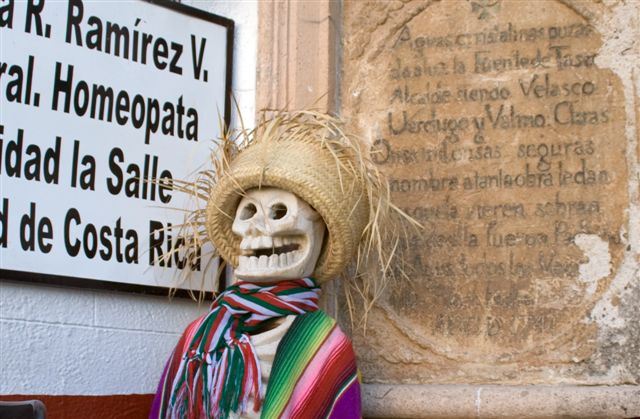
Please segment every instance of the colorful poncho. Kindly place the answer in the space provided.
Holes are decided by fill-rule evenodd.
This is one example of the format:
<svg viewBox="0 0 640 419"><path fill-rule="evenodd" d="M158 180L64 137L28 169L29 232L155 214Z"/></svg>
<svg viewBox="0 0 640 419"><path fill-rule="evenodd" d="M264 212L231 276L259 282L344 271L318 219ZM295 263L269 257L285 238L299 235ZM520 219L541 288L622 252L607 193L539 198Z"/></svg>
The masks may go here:
<svg viewBox="0 0 640 419"><path fill-rule="evenodd" d="M360 390L355 355L350 341L333 319L321 311L317 311L298 316L279 344L270 377L261 418L361 418Z"/></svg>
<svg viewBox="0 0 640 419"><path fill-rule="evenodd" d="M261 418L361 418L360 394L355 357L350 341L339 328L334 320L303 299L305 303L296 305L295 311L301 306L306 307L296 318L278 345L261 413ZM234 302L238 291L236 284L215 301L211 312L201 317L187 327L166 366L160 381L150 417L154 419L181 418L227 417L228 411L213 403L203 404L202 388L208 388L205 398L212 398L214 394L222 394L219 380L204 380L204 384L198 385L194 378L206 370L207 366L215 363L215 351L210 351L209 357L200 355L203 365L196 367L188 362L193 356L194 340L199 345L197 338L207 322L213 326L210 335L216 336L224 332L214 326L220 322L211 314L220 306L216 304L225 294ZM246 348L237 352L247 360L247 368L236 368L230 375L235 387L245 379L249 370L250 380L260 376L259 363L251 357ZM297 286L308 286L317 292L314 280L306 278L293 284L278 283L279 289L285 289L284 296L294 293ZM266 320L291 314L291 310L282 310L280 315L264 316L264 308L257 308L258 314L254 312L247 314L244 319L262 317ZM256 410L260 407L262 391L255 386L260 384L252 381L248 386L255 390L251 392ZM240 412L246 407L246 403L234 402L230 411ZM189 408L175 409L176 398L182 396L178 403L188 404ZM234 324L236 329L247 330L244 324ZM240 397L246 397L248 392L240 390ZM244 339L242 344L251 345L250 339ZM253 284L239 284L245 286L261 288ZM201 410L200 406L206 406L206 411ZM190 408L195 402L197 409ZM184 383L193 382L197 384L189 385ZM191 365L191 371L186 365Z"/></svg>

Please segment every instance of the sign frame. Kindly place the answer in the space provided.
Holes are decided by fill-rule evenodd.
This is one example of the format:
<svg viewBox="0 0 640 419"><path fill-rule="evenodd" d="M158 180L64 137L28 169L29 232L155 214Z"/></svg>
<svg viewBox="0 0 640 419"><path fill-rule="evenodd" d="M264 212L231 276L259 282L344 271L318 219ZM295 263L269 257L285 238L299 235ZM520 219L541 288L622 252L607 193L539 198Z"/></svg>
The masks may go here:
<svg viewBox="0 0 640 419"><path fill-rule="evenodd" d="M160 295L167 296L170 292L170 288L162 286L147 285L96 279L28 271L6 269L0 266L0 282L7 281L69 287L87 289L113 291L151 295ZM190 6L169 0L137 0L140 2L167 9L173 12L224 27L226 37L225 48L226 65L224 78L225 92L223 116L224 125L223 129L228 129L231 122L231 107L233 60L234 32L235 24L233 20ZM172 295L183 298L191 298L194 294L207 299L213 298L217 292L221 292L224 288L226 283L226 269L222 269L219 280L218 290L201 291L178 288L173 289Z"/></svg>

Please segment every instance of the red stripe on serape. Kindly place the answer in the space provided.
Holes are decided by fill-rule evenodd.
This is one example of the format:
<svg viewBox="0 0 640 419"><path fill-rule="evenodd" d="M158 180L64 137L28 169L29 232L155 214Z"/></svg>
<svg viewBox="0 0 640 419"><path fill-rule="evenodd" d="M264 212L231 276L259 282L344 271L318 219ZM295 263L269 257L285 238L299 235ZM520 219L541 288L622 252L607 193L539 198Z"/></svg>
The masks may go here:
<svg viewBox="0 0 640 419"><path fill-rule="evenodd" d="M248 391L247 385L245 387L245 382L250 374L251 374L250 369L251 367L249 363L249 358L247 351L246 344L242 342L237 345L237 347L241 352L245 367L244 370L244 374L242 378L242 383L240 391L239 400L239 404L241 408L245 397Z"/></svg>
<svg viewBox="0 0 640 419"><path fill-rule="evenodd" d="M184 333L184 336L189 340L193 339L193 337L195 334L197 330L206 317L206 314L201 316L195 320L191 323L187 327ZM186 344L185 347L186 349Z"/></svg>
<svg viewBox="0 0 640 419"><path fill-rule="evenodd" d="M253 370L253 374L258 378L254 380L254 385L253 394L255 395L254 400L254 411L256 412L260 411L262 404L262 395L260 391L261 379L262 379L259 367L256 361L256 357L253 356L253 352L249 351L250 363Z"/></svg>
<svg viewBox="0 0 640 419"><path fill-rule="evenodd" d="M199 418L204 417L203 400L203 389L202 391L203 381L199 379L197 379L194 387L195 397L195 409L193 409L193 413L194 419L196 419L196 413ZM195 374L200 374L202 373L201 369L203 364L199 364Z"/></svg>
<svg viewBox="0 0 640 419"><path fill-rule="evenodd" d="M163 384L162 413L167 408L170 402L172 388L173 382L171 378L176 376L182 360L182 356L188 347L196 331L205 317L207 315L203 315L198 318L188 325L175 347L170 360L170 364L165 375L165 381Z"/></svg>
<svg viewBox="0 0 640 419"><path fill-rule="evenodd" d="M322 370L315 375L313 384L314 392L306 392L307 396L304 400L298 401L294 409L291 413L291 417L302 418L321 416L323 417L330 413L328 410L333 406L334 398L339 392L341 388L357 371L355 356L351 344L344 335L340 341L330 347L321 347L319 351L329 351L330 355L323 366Z"/></svg>
<svg viewBox="0 0 640 419"><path fill-rule="evenodd" d="M301 286L306 287L310 286L312 284L307 282L303 279L296 280L284 282L280 282L274 285L270 292L275 293L280 293L284 291L299 287Z"/></svg>
<svg viewBox="0 0 640 419"><path fill-rule="evenodd" d="M252 385L252 391L255 396L254 399L254 411L258 412L262 403L260 392L260 380L261 378L256 360L251 350L249 343L241 343L239 346L242 352L245 362L245 375L248 376L258 377L258 379L254 379ZM244 385L240 399L243 400L246 395Z"/></svg>
<svg viewBox="0 0 640 419"><path fill-rule="evenodd" d="M296 288L318 289L320 288L313 288L318 286L309 278L305 278L297 280L284 282L280 282L274 285L270 292L274 294L280 294L283 292Z"/></svg>
<svg viewBox="0 0 640 419"><path fill-rule="evenodd" d="M253 307L258 303L254 303L254 306L253 306L241 296L233 295L229 295L224 298L224 303L229 307L234 310L241 311L253 311ZM254 295L256 294L251 294Z"/></svg>
<svg viewBox="0 0 640 419"><path fill-rule="evenodd" d="M245 294L253 292L256 289L261 288L259 285L252 283L240 281L235 284L235 285L228 288L229 289L237 288L237 289L241 294Z"/></svg>
<svg viewBox="0 0 640 419"><path fill-rule="evenodd" d="M216 335L215 331L217 331L221 324L224 320L224 316L222 315L218 315L214 320L214 321L210 329L210 330L214 331L213 333L209 333L207 337L207 340L205 345L204 348L211 348L211 343L214 338Z"/></svg>
<svg viewBox="0 0 640 419"><path fill-rule="evenodd" d="M188 404L191 406L195 406L193 398L195 395L196 388L193 387L196 371L198 364L194 362L189 362L187 366L187 371L188 371L186 379L188 386L189 392L188 390L187 396ZM189 419L195 419L195 413L196 413L193 409L189 409L189 416L188 414Z"/></svg>

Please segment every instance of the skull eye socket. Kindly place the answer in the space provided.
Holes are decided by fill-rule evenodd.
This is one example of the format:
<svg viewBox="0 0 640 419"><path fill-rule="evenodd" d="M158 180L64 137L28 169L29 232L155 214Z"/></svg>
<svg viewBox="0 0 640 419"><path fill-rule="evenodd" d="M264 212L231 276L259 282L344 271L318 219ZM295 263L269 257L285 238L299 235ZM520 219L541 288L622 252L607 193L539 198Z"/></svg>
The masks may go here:
<svg viewBox="0 0 640 419"><path fill-rule="evenodd" d="M287 213L287 208L284 204L280 203L275 203L277 204L272 205L270 209L270 213L269 215L271 219L278 220L283 218Z"/></svg>
<svg viewBox="0 0 640 419"><path fill-rule="evenodd" d="M249 203L243 207L240 212L239 216L240 220L246 220L250 219L257 213L257 209L255 205L253 203Z"/></svg>

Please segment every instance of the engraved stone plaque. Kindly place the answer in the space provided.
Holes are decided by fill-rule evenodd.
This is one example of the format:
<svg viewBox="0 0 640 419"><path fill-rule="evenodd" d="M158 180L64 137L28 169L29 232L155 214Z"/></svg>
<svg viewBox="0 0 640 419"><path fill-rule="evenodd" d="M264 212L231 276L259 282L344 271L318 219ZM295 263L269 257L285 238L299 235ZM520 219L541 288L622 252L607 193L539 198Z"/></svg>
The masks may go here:
<svg viewBox="0 0 640 419"><path fill-rule="evenodd" d="M595 351L597 328L591 312L609 286L621 262L627 242L628 181L623 86L617 74L599 63L603 37L579 10L558 1L477 1L345 2L342 86L342 112L369 146L372 158L388 176L395 204L424 225L424 230L409 232L407 281L395 283L372 313L367 337L356 336L363 372L368 382L554 382L574 378L579 381L584 374L581 364Z"/></svg>

